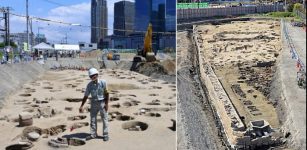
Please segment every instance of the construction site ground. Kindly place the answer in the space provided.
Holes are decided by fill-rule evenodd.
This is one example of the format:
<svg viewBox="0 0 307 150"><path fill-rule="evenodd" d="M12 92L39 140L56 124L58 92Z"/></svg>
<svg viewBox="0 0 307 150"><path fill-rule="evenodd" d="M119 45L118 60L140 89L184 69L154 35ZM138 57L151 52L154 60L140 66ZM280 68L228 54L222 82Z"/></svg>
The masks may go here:
<svg viewBox="0 0 307 150"><path fill-rule="evenodd" d="M89 112L79 113L78 109L81 104L82 99L86 85L90 80L86 69L74 68L82 66L86 68L93 67L100 68L97 59L97 55L94 54L85 59L64 59L60 58L59 61L50 60L43 64L39 64L34 62L23 64L15 64L0 66L4 77L1 81L1 92L4 91L6 95L1 98L2 107L0 113L0 122L2 135L0 138L0 149L4 149L11 144L17 144L20 140L20 136L26 127L19 127L18 116L21 112L28 112L33 115L33 125L42 129L46 129L60 125L66 125L65 131L54 135L45 136L41 135L37 142L33 142L34 146L32 149L52 149L48 144L49 140L60 137L85 139L89 134ZM120 62L122 66L113 68L100 69L100 79L106 80L111 93L111 98L109 110L109 130L110 140L106 143L100 138L87 141L85 145L79 146L70 146L70 148L77 149L98 149L102 147L105 149L155 149L158 147L166 150L171 149L175 149L176 141L176 133L173 128L173 120L176 120L176 88L175 79L167 81L147 76L131 70L129 66L134 55L125 54L128 61L126 66L124 61ZM143 131L128 131L124 124L136 121L143 122L143 125L131 123L131 126L139 125ZM98 135L101 136L102 132L102 122L98 114ZM87 117L79 120L70 120L71 117L80 117L80 115ZM70 129L80 123L82 124L72 131ZM86 103L85 108L90 107L89 103ZM174 72L174 67L169 71ZM148 68L152 73L153 68ZM140 68L145 72L146 68ZM174 78L174 75L170 75L170 78ZM162 65L165 60L161 60ZM49 68L57 68L52 70Z"/></svg>
<svg viewBox="0 0 307 150"><path fill-rule="evenodd" d="M264 119L268 121L273 128L280 128L277 114L273 105L267 98L269 91L269 85L275 72L275 64L268 67L254 67L259 62L265 62L276 61L277 57L281 52L280 29L280 23L277 21L258 21L234 22L229 24L215 25L202 25L197 27L198 32L202 32L203 43L201 51L204 51L204 55L212 64L215 72L227 93L240 116L244 117L243 122L246 124L253 120L259 120Z"/></svg>

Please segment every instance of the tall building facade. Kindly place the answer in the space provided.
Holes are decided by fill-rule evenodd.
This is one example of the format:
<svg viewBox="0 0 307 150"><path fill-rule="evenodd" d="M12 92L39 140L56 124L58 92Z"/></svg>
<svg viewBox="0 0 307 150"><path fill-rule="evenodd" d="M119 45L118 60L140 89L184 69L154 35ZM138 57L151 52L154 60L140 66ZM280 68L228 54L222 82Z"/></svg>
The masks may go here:
<svg viewBox="0 0 307 150"><path fill-rule="evenodd" d="M91 27L92 25L91 32L91 43L96 43L98 44L98 48L102 48L104 38L107 36L108 32L107 27L108 29L108 16L107 1L105 0L92 0L91 3Z"/></svg>
<svg viewBox="0 0 307 150"><path fill-rule="evenodd" d="M150 23L150 19L152 7L152 0L135 0L135 21L134 30L137 31L146 31L147 29L148 24Z"/></svg>
<svg viewBox="0 0 307 150"><path fill-rule="evenodd" d="M135 28L133 28L137 31L146 31L147 27L149 23L152 23L153 28L153 32L175 31L176 27L176 0L135 0Z"/></svg>
<svg viewBox="0 0 307 150"><path fill-rule="evenodd" d="M176 0L166 0L166 4L165 21L165 31L168 32L176 32Z"/></svg>
<svg viewBox="0 0 307 150"><path fill-rule="evenodd" d="M132 33L134 28L134 24L135 8L134 2L126 1L121 1L114 4L114 26L113 24L114 29L113 34L116 35L126 36ZM125 31L120 31L122 30L127 30ZM128 30L130 31L127 31Z"/></svg>
<svg viewBox="0 0 307 150"><path fill-rule="evenodd" d="M151 15L150 19L151 17L151 22L153 27L153 31L158 32L164 32L165 30L165 13L166 9L165 8L166 0L151 0L152 6Z"/></svg>

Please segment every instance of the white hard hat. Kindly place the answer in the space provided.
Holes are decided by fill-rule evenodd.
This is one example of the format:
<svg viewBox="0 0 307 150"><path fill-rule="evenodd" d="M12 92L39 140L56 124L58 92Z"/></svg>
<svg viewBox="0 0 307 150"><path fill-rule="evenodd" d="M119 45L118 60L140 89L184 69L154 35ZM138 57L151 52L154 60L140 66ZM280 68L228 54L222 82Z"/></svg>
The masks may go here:
<svg viewBox="0 0 307 150"><path fill-rule="evenodd" d="M90 70L89 68L88 74L89 72L89 76L96 74L98 74L98 73L97 69L93 68L91 68Z"/></svg>

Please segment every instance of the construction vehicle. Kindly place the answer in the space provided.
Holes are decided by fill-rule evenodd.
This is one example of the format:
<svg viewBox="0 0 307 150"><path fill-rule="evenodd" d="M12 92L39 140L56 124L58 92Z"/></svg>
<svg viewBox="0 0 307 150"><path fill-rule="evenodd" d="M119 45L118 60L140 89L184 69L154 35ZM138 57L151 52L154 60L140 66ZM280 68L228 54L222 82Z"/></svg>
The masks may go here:
<svg viewBox="0 0 307 150"><path fill-rule="evenodd" d="M152 27L151 23L149 23L146 34L145 33L144 43L144 47L142 49L138 49L137 54L138 55L134 57L133 61L136 62L142 62L144 59L145 58L147 62L151 62L156 61L156 58L152 48Z"/></svg>
<svg viewBox="0 0 307 150"><path fill-rule="evenodd" d="M120 54L118 54L114 49L113 51L109 51L107 54L107 59L110 60L120 60Z"/></svg>

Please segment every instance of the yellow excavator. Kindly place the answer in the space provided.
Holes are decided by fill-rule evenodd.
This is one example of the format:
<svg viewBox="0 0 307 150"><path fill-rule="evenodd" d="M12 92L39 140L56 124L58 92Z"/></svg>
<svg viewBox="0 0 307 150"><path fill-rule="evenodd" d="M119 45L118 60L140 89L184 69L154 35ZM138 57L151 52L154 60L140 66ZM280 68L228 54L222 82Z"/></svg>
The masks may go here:
<svg viewBox="0 0 307 150"><path fill-rule="evenodd" d="M145 33L144 41L144 45L143 49L138 49L137 57L136 55L133 60L135 62L140 62L144 59L141 58L145 58L147 62L151 62L156 61L156 58L152 48L152 25L153 24L149 23L146 34Z"/></svg>

